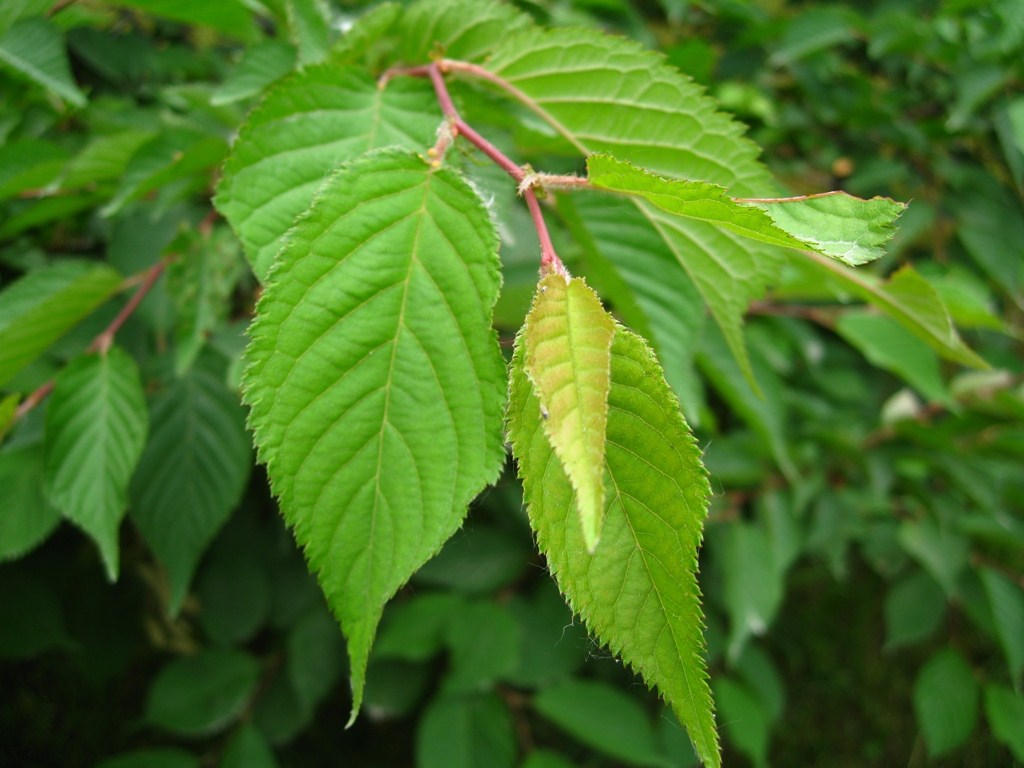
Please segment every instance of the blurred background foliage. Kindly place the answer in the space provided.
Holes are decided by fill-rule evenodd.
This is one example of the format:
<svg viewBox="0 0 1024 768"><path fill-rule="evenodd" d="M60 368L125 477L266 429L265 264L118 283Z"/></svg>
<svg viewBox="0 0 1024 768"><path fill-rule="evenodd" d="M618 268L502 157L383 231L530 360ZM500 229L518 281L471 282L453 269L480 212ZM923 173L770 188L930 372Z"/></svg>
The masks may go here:
<svg viewBox="0 0 1024 768"><path fill-rule="evenodd" d="M704 450L715 493L701 562L713 680L728 765L1011 765L1024 762L1024 206L1024 2L890 0L875 2L540 0L517 4L544 24L598 26L654 46L749 125L767 163L795 194L835 189L912 201L886 259L865 269L880 276L912 263L941 296L968 343L992 365L988 371L959 370L882 315L847 306L850 298L794 262L748 316L747 337L763 398L755 395L705 326L684 403ZM310 766L528 767L693 765L689 744L673 717L574 622L536 554L511 472L474 504L467 525L388 607L370 666L364 714L350 731L343 641L247 450L226 451L224 478L203 503L204 530L186 553L153 531L161 500L190 498L204 453L143 456L133 482L131 520L121 528L122 577L109 585L96 547L51 508L40 490L42 407L16 423L0 449L0 759L3 765L123 768ZM0 285L64 259L103 259L125 275L137 274L171 252L176 259L117 339L137 360L152 395L150 429L174 446L204 427L214 441L242 430L237 361L256 288L229 228L210 211L209 192L236 128L262 88L300 64L320 59L360 7L326 0L223 2L5 0L0 9ZM103 306L3 388L24 394L50 378L107 324L118 308ZM536 276L536 258L525 236L505 251L506 287L497 317L503 336L515 332ZM600 283L600 263L571 237L568 217L558 244L573 266ZM176 615L167 571L196 573ZM0 402L0 427L9 427L17 399ZM509 130L498 111L469 119Z"/></svg>

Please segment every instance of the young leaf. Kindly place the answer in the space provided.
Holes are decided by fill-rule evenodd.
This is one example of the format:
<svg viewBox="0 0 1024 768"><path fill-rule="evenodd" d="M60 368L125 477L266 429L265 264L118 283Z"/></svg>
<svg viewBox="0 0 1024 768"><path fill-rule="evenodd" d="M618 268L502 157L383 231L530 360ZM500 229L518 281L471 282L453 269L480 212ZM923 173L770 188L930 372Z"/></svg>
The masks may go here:
<svg viewBox="0 0 1024 768"><path fill-rule="evenodd" d="M9 382L14 375L36 358L113 294L120 287L121 279L118 273L106 266L82 261L66 261L31 272L0 292L0 386Z"/></svg>
<svg viewBox="0 0 1024 768"><path fill-rule="evenodd" d="M46 488L48 496L64 515L91 536L99 548L109 580L116 580L118 573L118 530L127 508L128 485L145 443L148 414L139 373L133 359L117 346L103 354L82 356L73 361L57 375L46 417Z"/></svg>
<svg viewBox="0 0 1024 768"><path fill-rule="evenodd" d="M59 30L50 20L40 17L19 18L0 39L0 62L53 92L76 107L84 107L87 102L86 96L77 86L72 77L64 44Z"/></svg>
<svg viewBox="0 0 1024 768"><path fill-rule="evenodd" d="M360 704L368 653L385 602L459 528L469 501L498 474L504 455L501 432L505 368L490 321L500 282L496 234L480 198L457 173L445 169L433 170L415 154L382 149L343 167L325 184L313 206L293 230L270 275L252 327L245 386L256 442L287 521L293 528L347 637L356 715Z"/></svg>
<svg viewBox="0 0 1024 768"><path fill-rule="evenodd" d="M167 569L170 583L169 613L176 614L185 596L199 557L239 501L251 468L251 444L244 427L244 413L234 393L227 389L220 379L197 365L157 396L150 408L150 436L130 486L131 516L156 556Z"/></svg>
<svg viewBox="0 0 1024 768"><path fill-rule="evenodd" d="M778 192L764 167L757 161L758 147L742 137L743 127L718 109L702 89L650 51L633 42L582 29L559 29L543 32L533 29L507 37L485 64L493 82L531 110L585 156L604 152L666 177L698 179L725 187L731 196L772 197ZM673 260L697 286L749 378L750 374L740 321L750 300L761 295L766 284L777 275L782 253L775 247L743 238L703 222L672 215L641 199L632 201Z"/></svg>
<svg viewBox="0 0 1024 768"><path fill-rule="evenodd" d="M577 508L587 549L592 553L597 546L604 513L604 462L610 368L610 351L615 324L596 295L581 278L568 279L559 274L549 274L541 280L524 327L524 366L544 415L544 430L575 491Z"/></svg>
<svg viewBox="0 0 1024 768"><path fill-rule="evenodd" d="M573 489L544 432L539 402L525 374L521 334L513 358L508 416L509 434L524 486L530 519L559 587L593 632L667 699L686 728L700 758L711 767L721 764L706 670L699 591L696 578L697 554L710 491L698 450L652 352L640 337L619 326L613 338L605 464L609 483L601 542L593 554L587 552L575 511Z"/></svg>
<svg viewBox="0 0 1024 768"><path fill-rule="evenodd" d="M274 257L297 216L308 208L319 185L338 164L354 158L370 149L392 145L424 150L433 144L440 119L430 83L417 78L394 78L381 88L368 70L355 67L340 69L332 65L312 66L277 83L241 128L223 172L214 203L239 235L258 280L265 279Z"/></svg>
<svg viewBox="0 0 1024 768"><path fill-rule="evenodd" d="M599 188L640 197L671 214L710 223L749 238L773 245L800 250L813 250L853 266L866 263L884 255L882 248L895 232L893 223L907 206L884 198L863 200L839 191L807 197L734 200L722 186L705 182L666 178L606 155L592 155L587 160L589 182Z"/></svg>

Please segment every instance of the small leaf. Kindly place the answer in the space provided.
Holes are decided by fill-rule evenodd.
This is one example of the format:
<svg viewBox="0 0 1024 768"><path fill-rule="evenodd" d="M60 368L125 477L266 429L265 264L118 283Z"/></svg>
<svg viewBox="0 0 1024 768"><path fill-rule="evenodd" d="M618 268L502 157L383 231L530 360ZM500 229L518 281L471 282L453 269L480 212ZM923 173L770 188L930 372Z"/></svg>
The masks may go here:
<svg viewBox="0 0 1024 768"><path fill-rule="evenodd" d="M118 273L108 267L84 261L67 261L57 263L29 273L0 292L0 387L10 381L16 373L33 361L107 299L120 287L121 279Z"/></svg>
<svg viewBox="0 0 1024 768"><path fill-rule="evenodd" d="M331 44L330 8L324 0L284 0L288 24L288 37L297 50L300 65L305 66L318 63L326 56Z"/></svg>
<svg viewBox="0 0 1024 768"><path fill-rule="evenodd" d="M4 447L0 452L0 484L4 501L3 512L0 516L0 562L22 557L48 537L60 521L60 511L49 502L44 493L44 469L43 446L37 443L15 447Z"/></svg>
<svg viewBox="0 0 1024 768"><path fill-rule="evenodd" d="M609 480L602 540L593 555L587 552L577 520L572 488L544 433L539 403L524 372L521 334L513 358L508 417L509 435L524 484L530 519L559 587L598 638L639 672L648 685L658 687L688 731L702 760L712 767L721 764L712 701L707 682L696 559L710 491L697 448L652 352L641 338L619 326L613 338L605 466Z"/></svg>
<svg viewBox="0 0 1024 768"><path fill-rule="evenodd" d="M1024 699L1005 686L999 685L986 685L984 691L984 703L986 718L994 735L998 741L1007 746L1017 761L1024 762Z"/></svg>
<svg viewBox="0 0 1024 768"><path fill-rule="evenodd" d="M935 654L920 671L914 686L913 699L915 712L930 756L937 757L963 744L974 729L978 712L978 686L970 669L959 653L951 649L944 649Z"/></svg>
<svg viewBox="0 0 1024 768"><path fill-rule="evenodd" d="M58 373L46 416L46 489L49 497L65 516L85 531L97 543L110 581L117 580L119 565L118 529L127 509L128 485L145 443L148 416L142 384L134 360L120 348L114 346L106 354L81 356Z"/></svg>
<svg viewBox="0 0 1024 768"><path fill-rule="evenodd" d="M76 107L84 107L87 102L85 94L77 87L72 76L63 40L57 27L48 19L41 17L29 17L18 19L0 39L0 62L53 92Z"/></svg>
<svg viewBox="0 0 1024 768"><path fill-rule="evenodd" d="M735 680L722 676L714 680L715 698L722 716L725 729L736 748L748 757L754 765L764 765L766 762L770 732L770 720L764 706L751 691Z"/></svg>
<svg viewBox="0 0 1024 768"><path fill-rule="evenodd" d="M215 733L226 727L243 711L257 683L260 671L259 664L247 654L236 651L206 649L195 656L178 659L164 666L155 679L147 697L145 720L177 734L197 736Z"/></svg>
<svg viewBox="0 0 1024 768"><path fill-rule="evenodd" d="M524 327L524 365L540 405L545 432L576 493L576 505L588 551L593 552L598 543L604 512L604 461L610 369L610 351L615 324L595 293L579 278L568 279L558 274L551 274L541 279Z"/></svg>
<svg viewBox="0 0 1024 768"><path fill-rule="evenodd" d="M264 280L276 254L297 216L309 207L319 186L336 166L374 148L392 145L423 151L433 144L440 119L431 85L418 78L394 78L382 88L364 68L327 65L309 67L278 82L242 126L225 166L215 201L218 210L226 217L242 241L257 278Z"/></svg>
<svg viewBox="0 0 1024 768"><path fill-rule="evenodd" d="M279 40L268 40L244 49L240 58L211 97L210 101L215 107L237 102L257 95L267 87L290 72L296 63L297 53L293 46Z"/></svg>
<svg viewBox="0 0 1024 768"><path fill-rule="evenodd" d="M416 737L416 767L421 768L477 768L482 765L491 768L511 768L515 764L516 746L513 724L507 708L500 698L492 694L472 696L443 696L433 701L425 710L419 722Z"/></svg>
<svg viewBox="0 0 1024 768"><path fill-rule="evenodd" d="M533 700L533 706L543 716L583 743L616 760L629 765L659 767L666 766L666 761L658 752L652 723L640 704L635 698L605 683L586 680L568 680L543 689Z"/></svg>
<svg viewBox="0 0 1024 768"><path fill-rule="evenodd" d="M219 764L219 768L277 768L278 764L270 747L265 738L256 727L249 723L244 723L233 735L225 748Z"/></svg>
<svg viewBox="0 0 1024 768"><path fill-rule="evenodd" d="M450 670L444 681L443 690L447 692L469 693L488 690L493 683L514 669L519 660L520 638L519 627L507 608L494 602L479 600L462 605L451 617L447 639L450 650L449 660Z"/></svg>
<svg viewBox="0 0 1024 768"><path fill-rule="evenodd" d="M282 509L344 630L351 660L353 716L358 712L369 651L384 604L461 524L467 505L499 472L504 456L501 428L505 367L490 320L500 281L494 225L478 196L458 174L446 169L433 169L414 154L391 150L371 153L338 171L322 189L312 209L293 230L272 271L252 327L244 389L256 442Z"/></svg>
<svg viewBox="0 0 1024 768"><path fill-rule="evenodd" d="M918 642L929 637L939 625L946 611L947 603L946 597L942 589L931 576L921 570L915 570L914 574L896 584L888 591L885 601L886 636L886 650Z"/></svg>
<svg viewBox="0 0 1024 768"><path fill-rule="evenodd" d="M199 557L239 501L251 469L250 439L244 427L244 413L235 395L226 388L218 377L197 366L156 397L150 408L150 437L131 483L131 516L156 556L167 569L170 582L169 613L176 614L185 596Z"/></svg>

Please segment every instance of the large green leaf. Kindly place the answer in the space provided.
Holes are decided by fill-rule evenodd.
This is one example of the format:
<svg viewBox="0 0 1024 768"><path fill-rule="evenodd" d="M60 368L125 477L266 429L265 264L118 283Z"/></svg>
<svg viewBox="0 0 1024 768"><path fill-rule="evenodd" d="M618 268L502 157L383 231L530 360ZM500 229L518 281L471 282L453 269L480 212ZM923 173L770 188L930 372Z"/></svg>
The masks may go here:
<svg viewBox="0 0 1024 768"><path fill-rule="evenodd" d="M577 508L587 549L592 552L597 547L604 514L604 454L610 380L610 351L615 324L595 294L580 277L570 279L559 274L550 274L541 280L524 327L524 366L541 406L545 432L575 491Z"/></svg>
<svg viewBox="0 0 1024 768"><path fill-rule="evenodd" d="M104 354L82 356L73 361L57 375L46 417L46 487L48 496L64 515L91 536L99 547L109 580L117 579L119 561L118 530L127 508L128 485L145 443L148 414L139 372L132 358L120 348L113 347Z"/></svg>
<svg viewBox="0 0 1024 768"><path fill-rule="evenodd" d="M573 489L546 437L539 403L524 371L521 337L513 358L508 421L510 438L524 484L530 519L552 572L574 610L582 616L592 631L666 698L689 733L699 756L707 765L718 766L720 759L706 670L699 591L696 578L697 554L710 491L697 448L652 352L640 337L619 326L613 338L606 453L607 501L601 541L593 555L587 552L575 510Z"/></svg>
<svg viewBox="0 0 1024 768"><path fill-rule="evenodd" d="M490 321L500 282L497 242L491 220L479 197L458 174L446 169L433 170L415 154L382 149L342 168L325 184L311 210L294 229L269 276L251 332L245 388L258 448L281 506L347 635L356 713L359 707L368 652L385 602L459 528L469 501L498 474L504 455L500 424L506 372Z"/></svg>
<svg viewBox="0 0 1024 768"><path fill-rule="evenodd" d="M494 83L550 125L584 156L604 152L669 178L699 180L722 186L734 197L772 197L779 192L757 158L758 148L742 136L742 126L720 111L702 89L650 51L633 42L582 29L558 29L545 32L534 30L508 36L485 65ZM762 293L765 285L778 274L779 249L743 238L702 221L677 217L641 199L634 202L678 265L697 286L725 334L731 348L749 375L740 322L749 301Z"/></svg>
<svg viewBox="0 0 1024 768"><path fill-rule="evenodd" d="M0 293L0 386L9 382L14 375L36 358L113 294L122 283L118 273L106 266L83 261L69 261L54 264L27 274Z"/></svg>
<svg viewBox="0 0 1024 768"><path fill-rule="evenodd" d="M251 468L251 444L244 425L244 413L236 394L227 389L220 378L197 365L155 398L150 409L150 437L131 483L131 516L154 553L167 570L170 583L169 611L173 614L179 609L200 556L239 501Z"/></svg>
<svg viewBox="0 0 1024 768"><path fill-rule="evenodd" d="M914 685L913 698L914 708L929 755L936 757L964 744L974 728L977 719L979 691L977 683L970 668L959 653L952 649L947 648L936 653L921 670Z"/></svg>
<svg viewBox="0 0 1024 768"><path fill-rule="evenodd" d="M320 184L339 163L352 159L370 149L392 145L425 151L434 141L440 117L429 82L412 78L394 78L381 88L368 70L356 67L342 68L330 64L310 67L277 83L242 127L224 169L215 202L240 237L258 279L265 279L271 263L297 216L308 208Z"/></svg>
<svg viewBox="0 0 1024 768"><path fill-rule="evenodd" d="M0 39L0 62L53 92L76 107L85 107L87 100L85 94L79 89L73 80L63 40L57 27L48 19L40 17L19 18Z"/></svg>
<svg viewBox="0 0 1024 768"><path fill-rule="evenodd" d="M894 235L893 223L906 206L881 197L863 201L840 191L805 197L738 201L728 196L724 187L706 182L666 178L607 155L592 155L587 160L589 182L600 189L641 197L663 210L682 217L710 223L749 238L777 246L801 250L813 250L851 265L863 264L883 256L882 246Z"/></svg>

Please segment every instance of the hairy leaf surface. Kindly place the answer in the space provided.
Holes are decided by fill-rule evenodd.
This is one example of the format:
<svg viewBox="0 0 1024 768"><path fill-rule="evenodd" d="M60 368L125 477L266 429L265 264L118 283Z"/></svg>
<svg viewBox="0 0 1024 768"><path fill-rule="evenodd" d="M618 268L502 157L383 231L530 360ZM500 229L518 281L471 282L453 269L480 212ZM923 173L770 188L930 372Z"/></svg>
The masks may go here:
<svg viewBox="0 0 1024 768"><path fill-rule="evenodd" d="M524 327L524 365L542 409L545 432L575 491L575 500L587 549L592 553L598 544L604 512L604 463L610 369L610 351L615 324L596 295L581 278L568 279L558 274L550 274L541 280Z"/></svg>
<svg viewBox="0 0 1024 768"><path fill-rule="evenodd" d="M245 386L256 441L280 504L346 633L351 663L355 713L359 709L369 649L385 602L459 528L469 501L498 474L504 454L501 431L505 370L490 321L500 282L495 228L478 196L459 175L447 169L433 170L414 154L389 150L372 153L343 168L323 187L312 209L295 228L272 271L252 329Z"/></svg>
<svg viewBox="0 0 1024 768"><path fill-rule="evenodd" d="M58 374L46 417L46 488L49 497L65 516L91 536L98 546L110 581L117 579L119 566L118 530L127 508L128 485L145 443L148 421L145 398L137 366L132 358L118 347L113 347L106 354L81 356Z"/></svg>
<svg viewBox="0 0 1024 768"><path fill-rule="evenodd" d="M275 85L243 125L227 162L215 202L244 244L247 255L259 280L264 280L284 237L298 215L309 207L319 186L336 166L371 149L392 145L422 150L432 145L440 118L430 83L415 78L394 78L381 88L369 71L358 67L343 68L326 63L292 75Z"/></svg>
<svg viewBox="0 0 1024 768"><path fill-rule="evenodd" d="M512 33L526 28L529 24L529 18L510 4L472 0L448 0L444 3L433 0L420 0L409 7L402 15L398 26L399 58L407 64L423 64L440 51L447 57L470 61L480 60L495 49L503 38Z"/></svg>
<svg viewBox="0 0 1024 768"><path fill-rule="evenodd" d="M585 156L604 152L667 177L695 179L723 186L731 196L773 197L778 191L758 159L756 146L741 136L745 128L721 111L700 88L653 53L632 42L581 29L560 29L544 32L533 30L508 37L486 64L497 85L538 115ZM634 202L678 264L699 289L748 376L749 372L740 321L751 298L759 297L781 263L778 249L725 231L701 221L676 217L643 200Z"/></svg>
<svg viewBox="0 0 1024 768"><path fill-rule="evenodd" d="M593 555L588 553L574 511L573 489L544 432L540 406L523 368L522 335L513 358L508 421L513 450L523 480L530 519L554 577L572 606L596 635L662 693L687 729L699 756L707 765L720 765L711 695L707 683L699 589L696 581L697 553L710 491L698 450L652 352L640 337L619 326L613 336L606 453L608 492L601 541Z"/></svg>
<svg viewBox="0 0 1024 768"><path fill-rule="evenodd" d="M251 469L251 444L244 425L244 413L235 393L228 389L218 377L198 365L156 397L150 407L150 437L131 483L131 515L152 550L167 570L170 583L169 610L174 615L180 608L199 558L239 501Z"/></svg>
<svg viewBox="0 0 1024 768"><path fill-rule="evenodd" d="M607 155L592 155L587 159L588 179L598 188L641 197L668 213L713 224L751 239L786 248L816 251L850 265L859 265L876 259L885 254L881 247L893 236L895 219L904 211L905 205L881 198L863 200L839 191L801 198L753 199L738 201L730 197L723 187L711 183L662 177Z"/></svg>
<svg viewBox="0 0 1024 768"><path fill-rule="evenodd" d="M112 295L120 286L121 276L111 268L84 261L70 261L59 263L31 272L0 292L0 387L7 382Z"/></svg>

